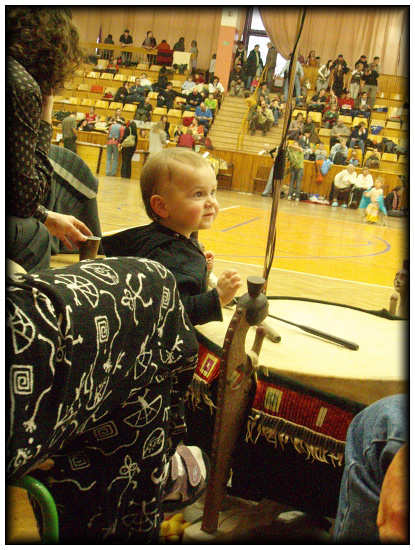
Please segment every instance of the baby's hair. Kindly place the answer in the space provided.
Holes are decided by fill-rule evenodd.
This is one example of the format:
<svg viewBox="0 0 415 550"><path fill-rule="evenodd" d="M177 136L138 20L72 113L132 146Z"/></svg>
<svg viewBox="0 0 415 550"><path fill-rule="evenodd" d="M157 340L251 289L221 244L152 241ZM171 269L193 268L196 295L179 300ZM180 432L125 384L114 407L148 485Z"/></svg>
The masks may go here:
<svg viewBox="0 0 415 550"><path fill-rule="evenodd" d="M142 170L140 178L140 183L142 198L145 208L147 214L151 219L156 220L157 216L151 208L150 201L151 197L157 192L157 187L162 183L166 183L171 184L174 176L181 165L184 165L196 169L211 167L210 163L200 155L186 148L177 147L175 148L168 148L151 156L145 164Z"/></svg>

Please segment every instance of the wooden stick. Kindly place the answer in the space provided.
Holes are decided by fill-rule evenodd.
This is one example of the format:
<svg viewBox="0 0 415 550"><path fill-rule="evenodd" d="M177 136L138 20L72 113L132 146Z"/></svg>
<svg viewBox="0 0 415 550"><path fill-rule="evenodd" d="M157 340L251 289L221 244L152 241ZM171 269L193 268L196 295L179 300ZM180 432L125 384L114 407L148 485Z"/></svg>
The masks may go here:
<svg viewBox="0 0 415 550"><path fill-rule="evenodd" d="M272 314L268 314L269 317L297 327L306 332L342 346L355 351L359 349L359 345L355 343L327 333L318 330L310 327L292 322L273 315Z"/></svg>

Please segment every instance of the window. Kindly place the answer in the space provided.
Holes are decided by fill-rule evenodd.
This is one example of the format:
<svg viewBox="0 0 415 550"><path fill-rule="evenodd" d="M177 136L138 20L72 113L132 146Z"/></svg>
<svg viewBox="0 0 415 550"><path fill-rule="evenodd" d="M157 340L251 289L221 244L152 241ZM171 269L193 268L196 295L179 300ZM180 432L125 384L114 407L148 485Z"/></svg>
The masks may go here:
<svg viewBox="0 0 415 550"><path fill-rule="evenodd" d="M260 47L260 52L261 58L264 64L267 56L268 50L267 44L271 41L267 34L261 18L260 13L257 7L249 9L247 16L244 32L243 34L247 37L246 45L247 47L247 55L257 43ZM277 56L275 72L274 74L280 74L287 60L281 54L277 52Z"/></svg>

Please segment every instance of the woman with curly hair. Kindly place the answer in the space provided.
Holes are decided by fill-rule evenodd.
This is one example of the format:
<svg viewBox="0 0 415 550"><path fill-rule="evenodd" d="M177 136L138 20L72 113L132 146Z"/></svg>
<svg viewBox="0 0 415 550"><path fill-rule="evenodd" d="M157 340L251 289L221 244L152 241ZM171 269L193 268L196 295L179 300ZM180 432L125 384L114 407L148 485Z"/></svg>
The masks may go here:
<svg viewBox="0 0 415 550"><path fill-rule="evenodd" d="M57 236L69 249L75 243L86 240L85 235L92 234L85 224L73 217L45 210L51 187L52 167L48 157L52 133L52 118L53 96L73 73L82 61L78 32L71 20L70 10L63 8L21 6L23 7L6 7L7 72L6 95L7 111L8 184L6 194L8 220L7 221L8 232L7 236L8 256L29 271L50 267L51 235Z"/></svg>

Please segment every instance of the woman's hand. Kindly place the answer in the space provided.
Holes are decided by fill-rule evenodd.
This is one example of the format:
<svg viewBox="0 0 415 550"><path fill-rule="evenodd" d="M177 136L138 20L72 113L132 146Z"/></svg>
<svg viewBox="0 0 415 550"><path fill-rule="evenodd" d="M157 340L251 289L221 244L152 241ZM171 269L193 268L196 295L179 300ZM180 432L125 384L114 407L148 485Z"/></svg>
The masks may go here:
<svg viewBox="0 0 415 550"><path fill-rule="evenodd" d="M48 216L44 223L44 224L52 235L60 239L65 246L71 250L75 247L72 244L86 241L88 236L92 236L92 232L90 230L84 223L73 216L58 213L50 211L48 211Z"/></svg>

